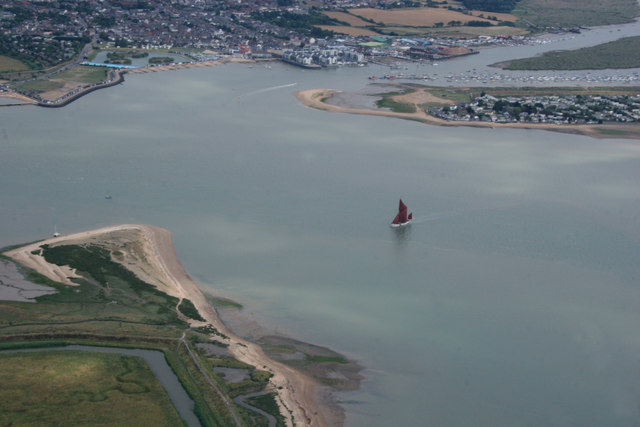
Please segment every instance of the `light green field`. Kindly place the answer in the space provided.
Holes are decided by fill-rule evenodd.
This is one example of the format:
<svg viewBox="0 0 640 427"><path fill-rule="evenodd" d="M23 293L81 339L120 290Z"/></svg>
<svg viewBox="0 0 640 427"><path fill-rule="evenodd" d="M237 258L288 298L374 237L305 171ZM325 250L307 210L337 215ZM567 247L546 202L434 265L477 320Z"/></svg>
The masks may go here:
<svg viewBox="0 0 640 427"><path fill-rule="evenodd" d="M82 426L103 424L129 426L177 426L183 424L168 396L144 360L140 358L112 354L77 351L53 351L48 352L2 354L0 360L0 425L49 425Z"/></svg>
<svg viewBox="0 0 640 427"><path fill-rule="evenodd" d="M63 87L65 84L59 81L49 80L32 80L15 86L15 88L21 91L28 91L38 93L46 92L52 90L58 89Z"/></svg>
<svg viewBox="0 0 640 427"><path fill-rule="evenodd" d="M55 79L60 80L78 82L88 84L101 82L106 79L107 69L103 67L94 67L81 65L72 67L56 75Z"/></svg>

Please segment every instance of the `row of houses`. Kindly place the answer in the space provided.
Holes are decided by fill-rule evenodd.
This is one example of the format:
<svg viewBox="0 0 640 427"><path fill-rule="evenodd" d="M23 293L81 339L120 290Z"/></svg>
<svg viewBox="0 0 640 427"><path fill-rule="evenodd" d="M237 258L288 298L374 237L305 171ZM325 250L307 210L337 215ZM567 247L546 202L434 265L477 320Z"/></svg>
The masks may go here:
<svg viewBox="0 0 640 427"><path fill-rule="evenodd" d="M282 59L288 62L305 67L312 68L337 66L342 65L358 65L366 63L364 54L354 49L344 46L330 46L326 47L314 47L291 50L287 50L282 53Z"/></svg>
<svg viewBox="0 0 640 427"><path fill-rule="evenodd" d="M429 110L430 114L450 121L484 121L500 123L519 122L566 124L570 123L574 124L583 123L590 124L606 122L640 122L640 95L599 95L536 96L496 98L490 95L484 95L469 103L433 108Z"/></svg>

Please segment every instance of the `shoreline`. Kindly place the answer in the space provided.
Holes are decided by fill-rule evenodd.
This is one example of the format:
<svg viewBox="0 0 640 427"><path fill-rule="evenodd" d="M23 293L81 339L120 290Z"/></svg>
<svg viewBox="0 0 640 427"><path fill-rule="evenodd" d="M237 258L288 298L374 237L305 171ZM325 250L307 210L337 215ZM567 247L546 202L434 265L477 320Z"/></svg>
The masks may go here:
<svg viewBox="0 0 640 427"><path fill-rule="evenodd" d="M39 100L13 90L0 93L0 98L19 99L24 103L4 104L0 106L36 105L41 107L50 108L61 108L96 90L105 89L123 83L125 74L135 74L191 68L204 67L222 65L229 63L253 63L257 60L238 58L222 58L217 60L184 63L141 67L132 69L118 69L113 72L114 74L112 79L101 82L85 87L77 87L69 88L67 93L50 102Z"/></svg>
<svg viewBox="0 0 640 427"><path fill-rule="evenodd" d="M191 326L201 326L210 324L228 337L229 351L234 357L243 362L271 372L273 376L270 381L272 387L278 396L277 400L288 425L321 426L335 425L340 419L340 414L331 413L336 410L319 402L320 384L314 379L294 369L267 356L259 345L244 339L232 332L221 320L216 311L202 291L184 269L174 251L171 234L168 230L148 225L125 224L97 229L49 239L6 251L5 255L53 280L67 284L74 284L67 278L78 276L72 269L55 266L46 262L43 257L34 252L42 245L79 244L117 245L118 249L122 254L116 261L124 265L141 279L153 285L161 291L178 298L189 298L206 322L190 320Z"/></svg>
<svg viewBox="0 0 640 427"><path fill-rule="evenodd" d="M640 127L637 123L630 125L600 124L596 125L578 124L574 125L566 124L534 123L510 123L449 121L430 115L419 108L418 102L406 102L416 107L416 113L401 113L390 111L368 109L364 107L352 108L329 104L325 102L337 94L343 93L343 91L333 89L320 88L293 92L295 96L304 106L333 113L339 113L381 116L411 120L431 125L456 127L461 126L484 128L506 128L519 129L542 130L581 135L597 138L611 138L640 139ZM406 95L400 95L393 98L401 98Z"/></svg>

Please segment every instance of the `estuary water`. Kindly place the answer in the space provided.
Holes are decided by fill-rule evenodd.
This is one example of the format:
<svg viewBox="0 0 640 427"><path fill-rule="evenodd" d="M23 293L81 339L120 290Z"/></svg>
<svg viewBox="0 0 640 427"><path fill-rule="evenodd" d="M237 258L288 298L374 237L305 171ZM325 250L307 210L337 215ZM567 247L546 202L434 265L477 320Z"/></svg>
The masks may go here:
<svg viewBox="0 0 640 427"><path fill-rule="evenodd" d="M245 314L271 330L337 350L366 366L361 390L338 395L347 413L347 426L635 425L640 418L640 186L640 146L637 141L597 139L535 130L446 128L387 118L333 114L303 107L292 95L293 90L323 87L356 90L367 85L367 76L385 71L380 67L310 71L273 63L271 67L244 64L127 76L124 84L90 94L64 108L5 107L0 110L0 246L49 237L55 228L63 234L119 223L146 223L171 229L179 258L204 290L242 302ZM454 71L483 66L506 54L498 50L440 65ZM414 213L415 224L399 232L388 227L401 197ZM612 37L607 29L597 41Z"/></svg>

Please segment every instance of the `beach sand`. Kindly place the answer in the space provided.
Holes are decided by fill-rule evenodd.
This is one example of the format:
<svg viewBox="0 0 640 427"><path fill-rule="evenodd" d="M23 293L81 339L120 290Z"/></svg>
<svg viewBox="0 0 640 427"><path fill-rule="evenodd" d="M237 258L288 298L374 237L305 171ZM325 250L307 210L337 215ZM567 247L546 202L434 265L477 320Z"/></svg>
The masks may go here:
<svg viewBox="0 0 640 427"><path fill-rule="evenodd" d="M0 94L0 98L7 98L16 99L31 104L36 104L37 102L33 99L27 96L14 91L9 91L5 92L1 92Z"/></svg>
<svg viewBox="0 0 640 427"><path fill-rule="evenodd" d="M596 138L615 138L640 139L640 125L636 123L604 124L593 125L581 124L519 123L472 122L460 121L448 121L428 114L418 106L427 102L433 102L435 97L423 89L417 89L414 93L392 97L396 101L416 106L416 113L401 113L378 109L344 107L340 105L330 104L330 99L337 94L342 94L342 91L330 89L311 89L294 92L298 100L305 106L330 112L393 117L417 121L432 125L447 126L464 126L490 128L511 128L545 130L565 133L585 135ZM448 99L443 101L448 103Z"/></svg>
<svg viewBox="0 0 640 427"><path fill-rule="evenodd" d="M40 245L47 244L54 246L64 244L89 244L101 246L116 252L113 259L132 271L141 279L155 286L160 290L170 295L180 298L187 298L193 302L205 322L191 321L192 326L211 324L219 331L230 338L224 342L229 344L228 351L238 360L271 372L273 376L270 381L279 398L279 404L285 408L281 411L291 425L290 413L296 425L309 426L323 426L340 424L341 417L334 408L319 405L319 395L321 388L315 380L290 367L269 358L259 346L232 333L220 319L215 310L206 297L186 272L174 252L171 235L168 230L148 225L118 225L45 240L5 252L7 256L55 281L72 284L68 277L78 277L72 269L49 264L38 254Z"/></svg>

